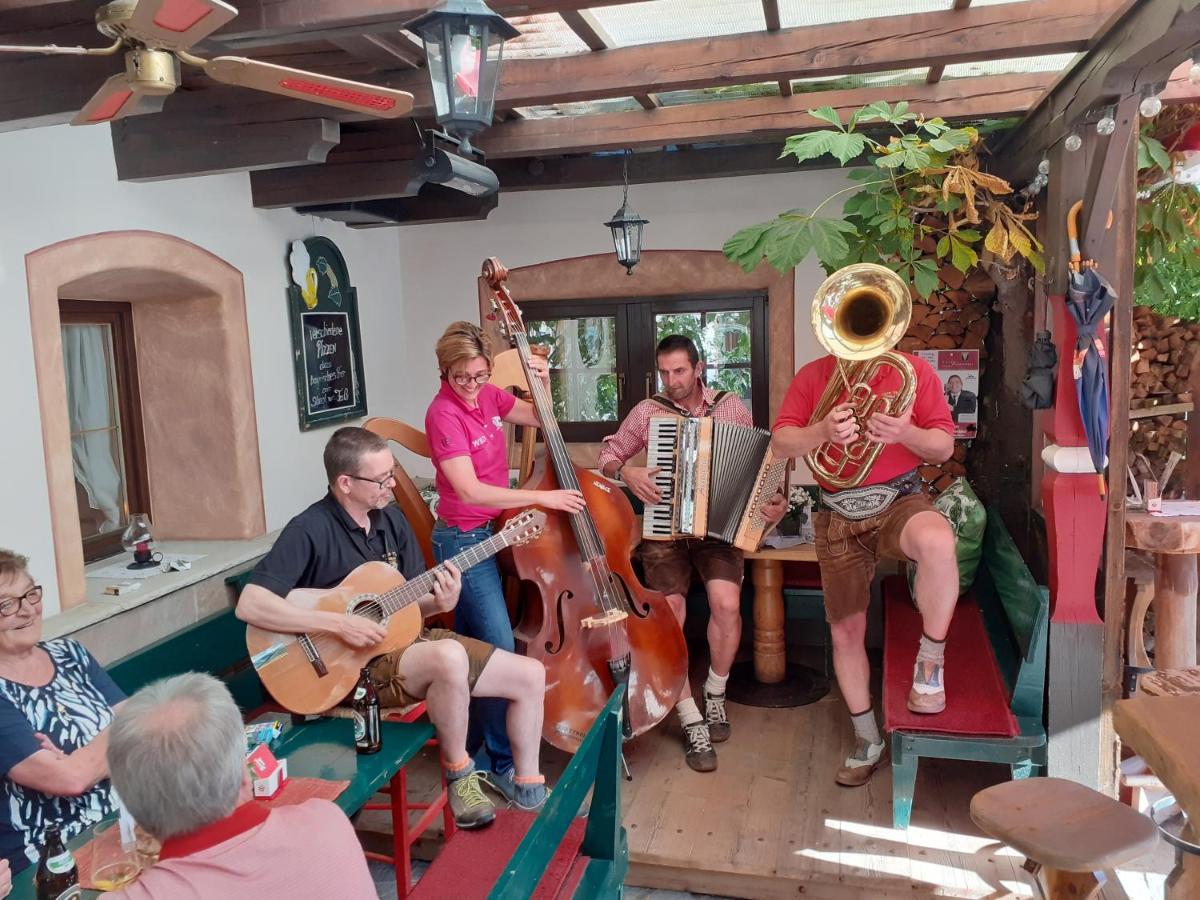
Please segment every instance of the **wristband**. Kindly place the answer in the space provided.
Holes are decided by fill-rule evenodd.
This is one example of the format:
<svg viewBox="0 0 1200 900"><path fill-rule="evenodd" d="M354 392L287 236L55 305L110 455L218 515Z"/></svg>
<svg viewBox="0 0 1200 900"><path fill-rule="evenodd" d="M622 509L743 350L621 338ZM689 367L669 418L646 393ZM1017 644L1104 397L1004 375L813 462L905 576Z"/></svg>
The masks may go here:
<svg viewBox="0 0 1200 900"><path fill-rule="evenodd" d="M624 483L621 473L624 467L624 464L620 464L614 472L612 477L616 482Z"/></svg>

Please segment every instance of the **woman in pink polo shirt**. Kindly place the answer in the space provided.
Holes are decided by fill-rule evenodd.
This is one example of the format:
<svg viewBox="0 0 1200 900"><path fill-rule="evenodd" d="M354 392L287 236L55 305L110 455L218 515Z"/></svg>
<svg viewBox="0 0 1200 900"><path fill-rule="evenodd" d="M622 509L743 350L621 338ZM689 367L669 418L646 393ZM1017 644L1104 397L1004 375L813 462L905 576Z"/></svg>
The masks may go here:
<svg viewBox="0 0 1200 900"><path fill-rule="evenodd" d="M432 535L433 552L440 562L493 535L493 519L504 509L537 506L576 513L585 507L579 490L521 490L508 488L509 474L504 423L539 426L533 405L487 383L491 370L492 357L480 327L462 320L449 326L435 347L442 385L426 412L425 428L436 470L436 487L439 495L438 516ZM497 565L493 558L463 571L460 599L455 610L454 629L461 634L483 640L508 651L514 651L514 640ZM473 714L478 708L478 728L473 715L468 750L477 750L479 729L491 760L490 770L484 773L490 784L512 801L515 795L512 778L513 762L506 729L507 701L489 699L473 701ZM529 365L548 384L548 367L545 359L535 355Z"/></svg>

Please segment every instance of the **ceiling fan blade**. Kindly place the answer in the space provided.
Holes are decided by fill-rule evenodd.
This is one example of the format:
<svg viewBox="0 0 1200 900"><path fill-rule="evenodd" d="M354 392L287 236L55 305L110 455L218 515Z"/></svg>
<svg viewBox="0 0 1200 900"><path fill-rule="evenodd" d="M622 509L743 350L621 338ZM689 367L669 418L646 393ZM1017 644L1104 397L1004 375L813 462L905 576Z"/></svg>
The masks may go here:
<svg viewBox="0 0 1200 900"><path fill-rule="evenodd" d="M206 74L218 81L363 113L382 118L398 118L409 114L413 106L413 96L406 92L238 57L218 57L204 64Z"/></svg>
<svg viewBox="0 0 1200 900"><path fill-rule="evenodd" d="M172 50L186 49L202 40L237 16L237 9L221 0L139 0L126 26L126 32L151 47Z"/></svg>
<svg viewBox="0 0 1200 900"><path fill-rule="evenodd" d="M128 116L161 111L166 95L148 95L130 85L123 73L108 78L71 121L71 125L84 125L108 122Z"/></svg>

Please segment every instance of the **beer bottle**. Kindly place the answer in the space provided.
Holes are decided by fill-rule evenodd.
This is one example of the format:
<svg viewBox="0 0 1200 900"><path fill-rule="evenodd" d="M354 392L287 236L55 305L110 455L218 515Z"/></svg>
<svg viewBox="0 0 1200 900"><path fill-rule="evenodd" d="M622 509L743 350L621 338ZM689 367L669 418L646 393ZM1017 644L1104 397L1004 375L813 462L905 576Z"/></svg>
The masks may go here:
<svg viewBox="0 0 1200 900"><path fill-rule="evenodd" d="M359 754L374 754L382 748L379 699L368 668L363 668L352 695L352 708L356 749Z"/></svg>
<svg viewBox="0 0 1200 900"><path fill-rule="evenodd" d="M39 861L34 880L37 900L56 900L77 897L79 893L78 882L78 874L74 858L63 842L59 826L50 824L46 830L45 842L40 853Z"/></svg>

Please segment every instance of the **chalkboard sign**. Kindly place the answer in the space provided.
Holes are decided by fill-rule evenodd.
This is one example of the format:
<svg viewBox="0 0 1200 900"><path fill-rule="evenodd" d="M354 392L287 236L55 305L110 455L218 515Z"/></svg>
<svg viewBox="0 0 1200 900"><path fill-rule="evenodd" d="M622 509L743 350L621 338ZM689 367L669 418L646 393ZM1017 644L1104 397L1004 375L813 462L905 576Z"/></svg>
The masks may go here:
<svg viewBox="0 0 1200 900"><path fill-rule="evenodd" d="M291 272L288 300L300 427L302 431L367 415L361 356L361 345L356 292L350 283L344 259L332 241L323 237L314 237L292 243L289 259Z"/></svg>

